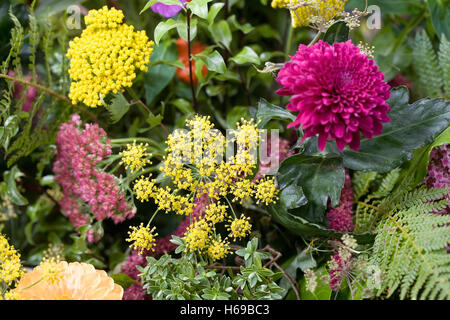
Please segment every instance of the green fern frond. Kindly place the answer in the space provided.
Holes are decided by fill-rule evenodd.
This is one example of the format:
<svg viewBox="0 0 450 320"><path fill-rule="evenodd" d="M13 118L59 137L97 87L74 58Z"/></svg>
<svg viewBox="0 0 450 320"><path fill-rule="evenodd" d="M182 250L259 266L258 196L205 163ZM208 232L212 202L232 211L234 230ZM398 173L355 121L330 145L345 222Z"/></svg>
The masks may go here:
<svg viewBox="0 0 450 320"><path fill-rule="evenodd" d="M356 171L352 178L352 182L354 194L354 199L355 201L359 200L362 196L366 195L369 191L370 184L377 178L378 174L377 172L370 172Z"/></svg>
<svg viewBox="0 0 450 320"><path fill-rule="evenodd" d="M363 196L355 197L357 205L355 213L355 232L360 233L373 232L379 217L379 215L376 208L382 204L384 199L389 195L390 195L395 186L400 174L400 169L394 169L385 175L381 180L376 190L371 193L368 192L371 183L377 178L381 176L379 174L371 175L368 173L355 175L357 178L356 184L360 184L359 180L362 175L370 178L366 182L363 188L365 190L363 195L367 195L363 201L359 201ZM360 193L357 188L358 193Z"/></svg>
<svg viewBox="0 0 450 320"><path fill-rule="evenodd" d="M53 71L50 66L52 59L55 55L64 56L62 53L54 52L52 47L54 40L50 22L46 23L42 28L37 22L32 8L30 8L29 17L29 26L23 27L10 9L9 13L14 25L11 34L11 49L6 60L1 64L1 72L6 83L6 89L1 92L0 101L0 144L6 152L8 166L12 165L21 158L29 155L38 148L46 144L52 143L61 123L67 120L72 110L68 103L55 98L49 94L61 89L66 94L68 86L67 69L68 62L66 57L62 58L61 74L57 74L61 82L54 85L52 77ZM30 85L37 85L38 80L41 88L48 86L41 90L37 97L33 99L30 110L23 111L26 95L22 94L20 99L14 98L15 80L24 88L23 92L27 92ZM26 33L30 36L27 37L29 51L29 55L27 68L22 66L21 55ZM44 75L37 76L36 66L39 48L43 51L45 70ZM14 70L14 78L8 78L9 70ZM32 78L24 80L25 69ZM65 32L59 33L63 37L67 43L67 36ZM63 53L67 48L65 44L61 48ZM41 38L41 30L43 35Z"/></svg>
<svg viewBox="0 0 450 320"><path fill-rule="evenodd" d="M442 76L444 88L445 97L446 99L450 99L450 42L444 34L441 39L440 47L439 52L439 61L440 67L442 71Z"/></svg>
<svg viewBox="0 0 450 320"><path fill-rule="evenodd" d="M450 299L450 255L446 252L445 247L450 244L450 216L433 214L447 207L450 201L444 197L444 200L434 201L450 192L450 188L434 189L423 189L403 194L400 203L391 203L387 205L388 201L383 203L384 207L380 206L372 208L382 217L376 228L376 236L373 247L370 262L379 267L383 275L383 283L377 294L380 295L385 293L389 296L398 291L402 300L408 297L415 299Z"/></svg>
<svg viewBox="0 0 450 320"><path fill-rule="evenodd" d="M414 68L419 78L419 81L426 95L433 98L442 97L442 83L441 72L438 59L431 42L425 31L417 33L414 44L413 53Z"/></svg>

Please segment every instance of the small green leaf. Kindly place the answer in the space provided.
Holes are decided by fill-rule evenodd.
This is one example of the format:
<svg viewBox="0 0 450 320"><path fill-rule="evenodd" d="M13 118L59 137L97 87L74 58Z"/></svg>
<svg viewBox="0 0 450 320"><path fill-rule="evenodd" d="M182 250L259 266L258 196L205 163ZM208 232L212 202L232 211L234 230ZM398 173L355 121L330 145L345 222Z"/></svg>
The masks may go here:
<svg viewBox="0 0 450 320"><path fill-rule="evenodd" d="M251 48L247 46L245 46L239 53L231 58L229 59L240 65L247 64L245 63L250 63L258 65L261 63L260 59L257 53Z"/></svg>
<svg viewBox="0 0 450 320"><path fill-rule="evenodd" d="M209 25L211 25L214 21L217 15L224 6L225 4L221 2L217 3L214 3L210 8L207 19Z"/></svg>
<svg viewBox="0 0 450 320"><path fill-rule="evenodd" d="M327 29L326 33L322 35L321 39L326 42L330 44L347 41L349 38L349 29L345 22L344 21L340 21L340 22L335 23L330 27Z"/></svg>
<svg viewBox="0 0 450 320"><path fill-rule="evenodd" d="M177 27L177 23L176 21L172 19L168 19L168 20L160 22L156 27L154 30L154 38L156 45L159 45L160 40L166 33L172 29Z"/></svg>
<svg viewBox="0 0 450 320"><path fill-rule="evenodd" d="M119 285L125 290L135 283L135 280L134 280L126 274L122 273L117 273L119 274L114 274L110 276L114 281L115 283Z"/></svg>
<svg viewBox="0 0 450 320"><path fill-rule="evenodd" d="M197 0L186 3L186 7L189 8L192 12L193 14L203 19L207 19L208 17L208 3L212 1L210 0Z"/></svg>
<svg viewBox="0 0 450 320"><path fill-rule="evenodd" d="M207 55L201 54L197 54L196 57L199 57L205 64L209 70L217 72L221 74L225 73L227 71L224 59L223 58L220 54L220 53L215 50L213 52Z"/></svg>
<svg viewBox="0 0 450 320"><path fill-rule="evenodd" d="M232 40L232 33L228 24L225 20L222 20L218 22L213 24L209 27L209 30L212 36L216 43L221 44L219 45L224 46L228 49L230 49L230 45Z"/></svg>

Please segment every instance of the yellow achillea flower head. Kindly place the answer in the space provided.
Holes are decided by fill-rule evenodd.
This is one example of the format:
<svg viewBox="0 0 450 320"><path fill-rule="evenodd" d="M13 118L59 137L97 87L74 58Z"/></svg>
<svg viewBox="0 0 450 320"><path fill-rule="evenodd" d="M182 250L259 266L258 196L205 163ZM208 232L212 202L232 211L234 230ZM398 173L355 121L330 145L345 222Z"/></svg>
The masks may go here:
<svg viewBox="0 0 450 320"><path fill-rule="evenodd" d="M211 231L211 227L207 220L203 219L198 220L193 222L187 229L184 239L186 242L186 251L196 252L200 253L207 249L210 242Z"/></svg>
<svg viewBox="0 0 450 320"><path fill-rule="evenodd" d="M216 261L224 258L228 255L229 251L229 243L226 239L222 240L221 239L220 234L217 240L213 240L208 248L208 254L212 261Z"/></svg>
<svg viewBox="0 0 450 320"><path fill-rule="evenodd" d="M267 179L262 179L256 187L256 190L255 197L257 200L257 204L261 203L265 203L265 205L270 205L268 204L274 203L279 199L278 197L279 191L276 187L274 178L265 178Z"/></svg>
<svg viewBox="0 0 450 320"><path fill-rule="evenodd" d="M9 290L5 292L4 296L0 295L0 301L3 300L21 300L19 293L14 290Z"/></svg>
<svg viewBox="0 0 450 320"><path fill-rule="evenodd" d="M249 222L249 217L246 217L242 214L240 218L232 219L229 220L230 224L228 225L227 226L227 230L231 231L230 232L230 236L234 238L234 239L243 238L247 236L250 232L251 228L251 224Z"/></svg>
<svg viewBox="0 0 450 320"><path fill-rule="evenodd" d="M122 91L124 87L132 87L132 81L136 76L135 70L146 71L155 42L149 40L144 31L135 31L134 27L123 23L124 16L122 11L104 6L101 10L90 10L85 19L86 27L80 36L70 41L67 57L71 59L69 73L72 80L69 97L74 104L82 102L91 107L96 107L102 104L100 96L104 97L110 92L116 93Z"/></svg>
<svg viewBox="0 0 450 320"><path fill-rule="evenodd" d="M341 14L344 10L345 5L349 0L273 0L271 4L273 8L286 8L290 9L292 20L292 27L295 28L297 27L314 25L320 28L325 26L331 22L335 16Z"/></svg>
<svg viewBox="0 0 450 320"><path fill-rule="evenodd" d="M126 169L130 169L132 173L136 170L140 170L146 166L147 164L151 164L151 161L147 158L151 156L146 150L147 144L139 143L141 144L136 145L136 141L133 141L133 144L127 144L127 149L120 153L122 157L121 163L125 164Z"/></svg>
<svg viewBox="0 0 450 320"><path fill-rule="evenodd" d="M151 230L149 226L144 227L142 222L138 227L133 227L135 226L130 227L132 231L128 231L129 237L125 240L133 243L129 246L138 252L139 256L146 250L154 250L155 242L155 238L158 234L157 233L153 234L155 230L154 226Z"/></svg>
<svg viewBox="0 0 450 320"><path fill-rule="evenodd" d="M14 247L9 244L7 240L4 236L0 234L0 283L6 284L6 286L10 286L14 281L18 281L24 273L21 263L20 259L20 255Z"/></svg>

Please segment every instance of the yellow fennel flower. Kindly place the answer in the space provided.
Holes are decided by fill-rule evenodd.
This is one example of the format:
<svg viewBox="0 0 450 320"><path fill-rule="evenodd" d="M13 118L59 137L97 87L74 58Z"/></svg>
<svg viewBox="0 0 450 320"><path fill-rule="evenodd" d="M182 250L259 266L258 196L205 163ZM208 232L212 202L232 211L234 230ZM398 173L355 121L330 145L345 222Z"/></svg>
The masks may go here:
<svg viewBox="0 0 450 320"><path fill-rule="evenodd" d="M146 150L147 144L139 143L141 144L136 145L136 141L133 141L133 144L127 144L127 149L120 153L122 157L121 163L125 164L126 169L130 169L132 173L136 170L140 170L146 166L147 164L151 164L151 161L147 158L151 156Z"/></svg>
<svg viewBox="0 0 450 320"><path fill-rule="evenodd" d="M226 239L221 241L220 234L217 240L213 240L208 248L208 254L210 258L214 261L219 260L224 258L228 255L229 251L229 243Z"/></svg>
<svg viewBox="0 0 450 320"><path fill-rule="evenodd" d="M69 97L74 104L81 102L90 107L96 107L102 105L101 100L110 92L116 93L123 90L123 88L132 86L132 82L136 75L136 70L146 71L155 42L149 40L144 31L135 31L134 27L123 23L124 16L122 11L104 6L101 10L90 10L85 19L86 27L80 36L70 41L67 57L71 59L69 73L72 80Z"/></svg>
<svg viewBox="0 0 450 320"><path fill-rule="evenodd" d="M7 239L2 235L0 233L0 286L3 282L6 286L10 286L13 282L18 280L24 274L22 267L20 259L20 255L14 247L8 243ZM0 288L0 294L1 292L1 286Z"/></svg>
<svg viewBox="0 0 450 320"><path fill-rule="evenodd" d="M234 239L243 238L247 236L250 233L251 229L251 225L249 222L249 217L246 217L242 214L240 218L231 219L229 220L230 224L226 226L228 231L229 229L230 233L230 237L233 237Z"/></svg>
<svg viewBox="0 0 450 320"><path fill-rule="evenodd" d="M292 25L294 28L304 26L314 26L320 29L327 26L333 19L335 17L341 14L344 10L345 5L349 0L273 0L271 4L273 8L286 8L290 9L292 20Z"/></svg>
<svg viewBox="0 0 450 320"><path fill-rule="evenodd" d="M123 288L119 285L114 283L113 279L107 275L105 271L101 270L97 270L90 264L74 262L74 263L63 262L56 263L55 268L60 270L60 274L59 281L52 282L48 281L40 281L44 276L45 269L40 265L24 275L13 292L18 295L20 299L25 300L121 300L123 295Z"/></svg>
<svg viewBox="0 0 450 320"><path fill-rule="evenodd" d="M56 258L52 257L48 259L44 258L39 267L40 267L40 271L42 275L43 280L48 282L52 284L57 282L61 280L63 275L63 269L62 269L60 264L59 263L60 261Z"/></svg>
<svg viewBox="0 0 450 320"><path fill-rule="evenodd" d="M138 251L140 256L145 250L154 250L155 242L155 237L159 234L153 234L155 228L154 226L151 230L149 226L144 227L142 222L138 227L133 227L135 226L130 227L132 231L128 231L129 237L125 240L132 243L130 247Z"/></svg>
<svg viewBox="0 0 450 320"><path fill-rule="evenodd" d="M186 251L197 252L202 252L207 248L210 241L211 229L212 231L210 224L204 219L199 219L191 224L187 229L184 239L186 242Z"/></svg>
<svg viewBox="0 0 450 320"><path fill-rule="evenodd" d="M257 200L257 204L262 203L266 204L264 205L270 205L268 204L275 203L278 199L279 201L278 195L279 191L276 187L274 178L266 178L261 180L257 183L255 197Z"/></svg>
<svg viewBox="0 0 450 320"><path fill-rule="evenodd" d="M210 221L214 224L216 224L224 221L227 215L226 210L227 206L223 205L219 203L212 203L206 208L205 213L205 218L209 221Z"/></svg>
<svg viewBox="0 0 450 320"><path fill-rule="evenodd" d="M155 185L154 181L150 181L149 177L145 177L141 176L135 183L133 188L136 193L136 198L142 202L147 201L148 201L150 196L152 196Z"/></svg>

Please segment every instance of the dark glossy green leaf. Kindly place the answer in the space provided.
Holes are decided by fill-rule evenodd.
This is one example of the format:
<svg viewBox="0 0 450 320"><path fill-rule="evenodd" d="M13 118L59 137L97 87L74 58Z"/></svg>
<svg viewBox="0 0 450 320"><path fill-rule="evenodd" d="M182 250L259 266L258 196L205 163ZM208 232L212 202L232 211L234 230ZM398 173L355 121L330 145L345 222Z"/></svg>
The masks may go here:
<svg viewBox="0 0 450 320"><path fill-rule="evenodd" d="M330 44L347 41L349 38L349 29L345 22L341 21L340 22L334 23L331 27L327 29L326 33L322 35L321 39L326 42Z"/></svg>
<svg viewBox="0 0 450 320"><path fill-rule="evenodd" d="M409 98L408 90L404 87L400 87L392 90L391 97L388 102L392 109L389 115L392 120L384 125L382 134L375 137L371 140L365 138L361 140L361 146L358 151L347 149L343 151L344 167L355 170L385 172L392 170L406 161L412 159L412 151L431 143L437 135L444 131L449 126L450 120L450 102L439 99L430 100L428 98L420 100L412 104L408 104Z"/></svg>
<svg viewBox="0 0 450 320"><path fill-rule="evenodd" d="M212 1L210 0L197 0L186 3L188 4L185 5L191 10L193 14L203 19L207 19L208 17L208 3Z"/></svg>
<svg viewBox="0 0 450 320"><path fill-rule="evenodd" d="M345 171L340 157L328 157L330 158L297 154L288 158L282 162L278 171L278 183L282 189L289 185L294 184L301 186L308 201L325 210L328 204L329 197L333 206L337 206L339 202L341 190L343 186L345 178Z"/></svg>
<svg viewBox="0 0 450 320"><path fill-rule="evenodd" d="M450 0L426 0L428 8L430 12L430 17L435 30L438 37L441 38L443 33L447 39L450 39Z"/></svg>
<svg viewBox="0 0 450 320"><path fill-rule="evenodd" d="M219 22L212 24L209 28L211 34L216 43L226 47L226 48L230 49L230 45L232 40L232 34L228 23L224 20L220 20Z"/></svg>
<svg viewBox="0 0 450 320"><path fill-rule="evenodd" d="M201 61L203 61L206 66L210 71L214 71L219 73L222 74L226 72L227 71L224 59L223 58L218 51L214 50L214 51L206 55L204 54L197 54L196 57L199 57ZM201 73L202 68L197 68Z"/></svg>

